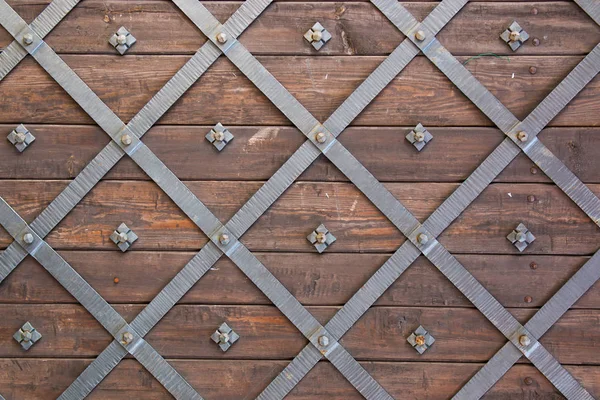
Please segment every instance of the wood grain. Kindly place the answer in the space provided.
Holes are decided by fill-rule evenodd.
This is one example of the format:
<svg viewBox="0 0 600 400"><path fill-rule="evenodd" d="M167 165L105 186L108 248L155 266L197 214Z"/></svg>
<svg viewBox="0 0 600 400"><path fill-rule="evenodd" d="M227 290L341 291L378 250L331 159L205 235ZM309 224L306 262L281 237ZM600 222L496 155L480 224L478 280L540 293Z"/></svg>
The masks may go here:
<svg viewBox="0 0 600 400"><path fill-rule="evenodd" d="M296 298L305 305L344 305L389 257L381 254L363 254L257 253L256 255ZM60 251L61 255L110 303L149 303L192 257L195 253L135 251L123 256L116 252L96 252ZM507 308L542 307L548 300L588 259L584 257L546 256L503 256L459 255L457 259ZM419 258L375 303L379 306L452 307L472 307L471 303L440 273L424 257ZM271 305L271 303L232 262L223 257L181 300L180 304L212 304ZM0 286L0 303L20 304L55 303L76 303L75 299L55 281L53 277L31 258L27 258ZM600 282L575 304L574 308L600 308Z"/></svg>
<svg viewBox="0 0 600 400"><path fill-rule="evenodd" d="M458 128L428 127L436 139L428 144L426 151L417 152L404 137L413 127L390 127L366 128L350 127L338 138L379 181L430 182L462 182L505 138L499 130L491 128ZM268 180L303 142L304 136L292 127L252 127L238 126L230 128L236 137L223 152L218 152L203 138L211 126L157 126L150 130L143 140L168 167L182 180ZM108 144L108 137L100 128L88 125L27 125L36 137L36 142L23 155L7 143L0 146L0 179L72 179ZM585 183L600 183L600 158L596 157L595 149L600 147L600 128L548 128L538 136L548 148ZM522 153L497 177L496 182L552 182ZM323 181L347 181L346 177L322 156L298 180ZM148 176L128 157L124 157L106 177L106 179L149 180ZM0 125L0 137L8 135L15 125Z"/></svg>
<svg viewBox="0 0 600 400"><path fill-rule="evenodd" d="M506 339L478 310L470 308L375 307L370 309L341 340L342 345L356 358L360 360L463 362L485 362L506 343ZM176 305L145 338L165 357L192 359L292 359L308 342L275 306L230 306ZM0 357L95 357L111 342L111 336L82 306L46 304L42 305L0 305L4 321L0 329ZM600 337L597 327L600 310L570 310L540 340L562 364L596 364ZM11 336L27 320L42 333L43 338L25 353ZM242 337L225 354L209 337L224 320ZM435 344L422 356L405 340L419 325L425 326L436 339ZM309 311L324 325L339 308L327 307L308 307ZM129 321L143 309L142 305L116 305L115 309ZM534 313L535 309L508 309L524 324Z"/></svg>
<svg viewBox="0 0 600 400"><path fill-rule="evenodd" d="M430 61L421 56L410 63L353 123L362 126L414 126L420 122L426 126L491 126L491 122L438 71ZM226 126L259 124L264 125L290 125L289 121L227 60L221 58L206 73L172 108L161 120L161 124L213 125L220 121ZM76 55L63 55L63 59L124 122L128 122L175 73L187 60L188 56L135 56L127 57ZM312 57L258 56L259 61L319 120L324 122L382 61L384 57ZM525 118L539 103L571 70L582 58L577 56L521 56L509 60L490 57L473 60L466 65L486 87L519 118ZM66 93L30 58L26 58L0 85L0 123L88 124L93 122ZM596 94L600 85L600 80L597 76L550 125L557 126L599 126L596 114L600 101ZM530 66L538 66L535 76L529 73ZM463 62L467 57L458 57Z"/></svg>
<svg viewBox="0 0 600 400"><path fill-rule="evenodd" d="M197 390L206 399L236 400L242 398L255 398L288 363L281 361L211 361L168 360ZM396 398L412 398L438 400L447 399L454 395L483 364L474 363L466 364L421 362L417 363L362 362L363 367L370 373ZM0 380L6 400L46 400L58 397L91 361L86 359L79 360L47 359L0 359ZM116 400L131 398L150 400L166 400L172 398L160 384L135 360L123 360L91 394L89 399ZM527 365L515 365L486 395L485 400L523 400L534 399L557 400L564 399L535 367ZM329 362L320 362L299 384L287 398L298 400L307 400L322 397L357 400L363 398ZM593 366L565 366L595 397L600 393L600 368Z"/></svg>
<svg viewBox="0 0 600 400"><path fill-rule="evenodd" d="M253 54L314 55L388 55L405 38L374 5L364 2L297 2L291 3L275 2L241 35L241 41ZM498 36L513 20L517 20L533 38L518 50L520 55L561 54L587 54L600 40L600 29L574 2L550 2L522 3L517 2L489 3L474 2L467 4L438 36L441 41L454 55L474 55L488 52L513 56L513 52ZM56 28L47 38L48 44L59 53L109 54L116 55L116 51L106 41L121 26L126 26L139 41L127 54L194 54L207 39L171 1L110 1L88 0L78 5ZM304 39L303 35L317 21L321 22L333 35L332 40L317 53ZM239 6L240 2L209 2L205 5L220 21L225 22ZM42 11L46 1L26 2L12 2L16 10L29 22ZM435 3L409 3L405 6L419 20L423 20L434 7ZM7 46L12 39L5 31L0 31L0 49ZM542 40L539 46L532 46L534 36ZM78 38L73 41L74 31Z"/></svg>
<svg viewBox="0 0 600 400"><path fill-rule="evenodd" d="M524 222L537 238L524 252L532 254L592 254L598 250L598 227L556 186L543 184L498 184L489 186L440 237L440 242L453 253L519 254L506 237L520 222ZM327 252L395 252L404 240L402 235L355 186L347 183L300 182L292 185L267 211L240 240L252 251L316 252L305 237L323 222L338 239ZM198 250L208 239L153 182L129 181L106 181L101 183L48 235L48 243L57 249L99 249L119 251L108 237L120 223L125 222L140 238L130 250ZM236 182L192 181L185 184L224 223L261 187L261 182ZM34 181L0 180L0 193L27 221L31 221L67 185L67 181ZM425 220L459 185L450 183L387 183L385 187L420 220ZM13 240L4 232L0 232L0 246L6 246ZM600 187L594 184L589 186L598 196Z"/></svg>

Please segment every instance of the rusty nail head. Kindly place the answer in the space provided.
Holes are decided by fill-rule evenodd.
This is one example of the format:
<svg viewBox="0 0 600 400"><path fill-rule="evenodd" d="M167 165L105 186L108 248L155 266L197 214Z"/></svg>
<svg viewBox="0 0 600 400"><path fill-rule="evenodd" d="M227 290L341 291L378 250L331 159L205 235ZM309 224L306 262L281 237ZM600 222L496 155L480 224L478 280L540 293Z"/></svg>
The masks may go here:
<svg viewBox="0 0 600 400"><path fill-rule="evenodd" d="M121 137L121 141L123 145L128 146L132 143L132 139L130 135L126 134Z"/></svg>
<svg viewBox="0 0 600 400"><path fill-rule="evenodd" d="M23 37L23 42L27 45L29 45L33 43L33 35L29 33L26 33Z"/></svg>
<svg viewBox="0 0 600 400"><path fill-rule="evenodd" d="M535 175L536 173L537 175L538 170L537 172L537 168L533 167L531 167L530 170L531 174Z"/></svg>
<svg viewBox="0 0 600 400"><path fill-rule="evenodd" d="M519 338L519 342L521 345L522 346L528 346L531 342L530 338L526 335L521 335Z"/></svg>
<svg viewBox="0 0 600 400"><path fill-rule="evenodd" d="M320 132L316 134L315 138L318 143L325 143L325 142L327 138L326 134L324 132Z"/></svg>
<svg viewBox="0 0 600 400"><path fill-rule="evenodd" d="M122 336L122 343L128 345L126 344L130 344L133 340L133 335L129 332L124 332Z"/></svg>
<svg viewBox="0 0 600 400"><path fill-rule="evenodd" d="M229 235L225 233L222 233L219 238L219 242L223 245L227 245L230 241Z"/></svg>
<svg viewBox="0 0 600 400"><path fill-rule="evenodd" d="M329 338L327 336L323 335L319 337L318 340L319 345L324 346L328 346L329 344Z"/></svg>
<svg viewBox="0 0 600 400"><path fill-rule="evenodd" d="M34 238L32 234L31 233L27 233L23 235L23 241L27 244L32 244L34 240Z"/></svg>
<svg viewBox="0 0 600 400"><path fill-rule="evenodd" d="M524 131L519 131L517 134L517 138L522 142L523 142L527 141L528 137L528 134Z"/></svg>
<svg viewBox="0 0 600 400"><path fill-rule="evenodd" d="M426 339L425 341L425 336L421 335L417 335L415 338L415 342L418 346L422 346L425 345Z"/></svg>
<svg viewBox="0 0 600 400"><path fill-rule="evenodd" d="M533 384L533 379L531 377L527 377L524 379L524 383L529 386L529 385Z"/></svg>
<svg viewBox="0 0 600 400"><path fill-rule="evenodd" d="M118 277L115 277L113 281L114 281L115 284L118 284L120 280L119 279Z"/></svg>
<svg viewBox="0 0 600 400"><path fill-rule="evenodd" d="M530 263L530 268L535 270L535 269L539 268L538 267L537 263L533 262Z"/></svg>
<svg viewBox="0 0 600 400"><path fill-rule="evenodd" d="M537 68L534 66L530 66L529 69L530 74L535 74L537 72Z"/></svg>
<svg viewBox="0 0 600 400"><path fill-rule="evenodd" d="M532 298L531 296L526 296L524 299L525 302L527 303L531 303L533 299Z"/></svg>
<svg viewBox="0 0 600 400"><path fill-rule="evenodd" d="M422 30L418 30L415 34L415 38L419 41L423 41L426 37L426 35L424 31Z"/></svg>
<svg viewBox="0 0 600 400"><path fill-rule="evenodd" d="M527 201L530 203L536 202L535 201L536 199L534 195L530 195L527 197Z"/></svg>
<svg viewBox="0 0 600 400"><path fill-rule="evenodd" d="M326 242L326 234L321 232L318 232L316 236L316 239L317 243L321 243L321 244Z"/></svg>
<svg viewBox="0 0 600 400"><path fill-rule="evenodd" d="M540 44L540 40L538 38L534 38L532 42L534 46L539 46Z"/></svg>
<svg viewBox="0 0 600 400"><path fill-rule="evenodd" d="M222 44L226 43L228 39L227 34L224 32L220 32L216 37L217 41Z"/></svg>

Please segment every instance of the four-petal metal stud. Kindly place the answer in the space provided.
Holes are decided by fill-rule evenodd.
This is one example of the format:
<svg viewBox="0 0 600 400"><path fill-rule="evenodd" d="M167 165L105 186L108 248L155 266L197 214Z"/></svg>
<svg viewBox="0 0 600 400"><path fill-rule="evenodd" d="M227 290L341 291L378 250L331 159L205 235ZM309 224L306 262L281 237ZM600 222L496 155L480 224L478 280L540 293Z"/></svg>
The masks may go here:
<svg viewBox="0 0 600 400"><path fill-rule="evenodd" d="M229 327L227 323L222 323L220 327L211 335L211 339L216 343L217 343L223 352L227 351L231 345L239 339L239 335Z"/></svg>
<svg viewBox="0 0 600 400"><path fill-rule="evenodd" d="M523 223L520 223L515 230L512 231L506 238L521 252L530 244L535 240L535 237L528 229Z"/></svg>
<svg viewBox="0 0 600 400"><path fill-rule="evenodd" d="M109 40L109 42L112 46L116 48L118 52L122 55L126 52L136 43L136 39L125 27L121 27Z"/></svg>
<svg viewBox="0 0 600 400"><path fill-rule="evenodd" d="M324 46L332 37L330 33L318 22L313 25L314 26L304 34L304 38L317 50Z"/></svg>
<svg viewBox="0 0 600 400"><path fill-rule="evenodd" d="M413 130L406 135L406 139L420 152L428 142L434 138L429 131L423 127L423 126L420 122Z"/></svg>
<svg viewBox="0 0 600 400"><path fill-rule="evenodd" d="M12 337L21 345L24 350L28 350L31 347L38 341L43 337L29 322L26 322Z"/></svg>
<svg viewBox="0 0 600 400"><path fill-rule="evenodd" d="M14 130L10 132L7 138L16 148L20 152L22 152L36 139L22 123L21 125L17 126Z"/></svg>
<svg viewBox="0 0 600 400"><path fill-rule="evenodd" d="M124 222L110 235L110 238L121 250L123 252L127 251L130 246L139 238Z"/></svg>
<svg viewBox="0 0 600 400"><path fill-rule="evenodd" d="M335 235L334 237L322 223L316 230L312 232L307 236L307 240L314 245L318 252L321 253L330 245L336 240Z"/></svg>
<svg viewBox="0 0 600 400"><path fill-rule="evenodd" d="M406 340L422 355L435 341L434 337L426 330L420 325Z"/></svg>
<svg viewBox="0 0 600 400"><path fill-rule="evenodd" d="M205 136L208 141L213 144L216 149L220 152L235 136L226 128L220 123L217 123L211 131Z"/></svg>
<svg viewBox="0 0 600 400"><path fill-rule="evenodd" d="M529 37L528 33L515 21L499 36L500 38L506 42L513 51L516 51Z"/></svg>

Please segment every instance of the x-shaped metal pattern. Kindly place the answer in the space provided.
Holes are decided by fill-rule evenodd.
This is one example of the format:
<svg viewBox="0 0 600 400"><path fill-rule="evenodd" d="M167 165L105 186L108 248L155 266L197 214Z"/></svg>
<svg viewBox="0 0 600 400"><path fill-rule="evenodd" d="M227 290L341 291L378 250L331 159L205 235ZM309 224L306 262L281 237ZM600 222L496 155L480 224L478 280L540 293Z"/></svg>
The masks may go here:
<svg viewBox="0 0 600 400"><path fill-rule="evenodd" d="M126 127L41 39L77 2L55 0L36 21L53 5L62 11L38 36L33 23L29 28L4 1L0 0L0 22L18 41L26 33L33 33L35 40L25 48L110 136L113 140L29 227L5 202L0 203L1 222L16 240L2 255L3 279L29 253L51 272L59 266L53 275L117 338L60 397L67 399L85 397L129 351L177 398L201 398L142 338L224 253L251 279L311 342L258 397L283 398L324 355L368 399L392 398L338 343L339 339L422 252L510 341L487 364L458 394L455 398L479 398L524 354L567 398L593 398L536 340L600 277L597 254L588 261L524 327L435 239L422 245L416 240L420 233L436 238L522 150L599 225L600 200L534 137L598 72L600 45L596 47L524 121L520 122L490 93L435 39L435 35L466 4L467 0L443 0L421 24L395 0L372 1L407 37L322 126L235 38L271 3L249 0L223 26L197 0L173 0L210 40L140 112ZM335 138L420 51L433 61L508 137L422 225ZM242 235L321 153L336 165L397 227L409 239L323 328L315 319L237 239ZM309 139L237 213L225 226L185 187L139 139L202 74L216 59L222 51L290 120ZM125 153L129 155L212 240L208 243L129 326L122 319L42 238L61 220ZM60 280L65 271L88 291L85 296ZM93 308L99 303L113 311L116 322L111 325ZM577 1L598 23L598 8L589 0ZM135 341L127 346L119 344L119 335L126 330L135 332ZM13 58L0 77L5 76L26 54L14 50L19 59ZM526 129L531 138L525 145L516 138L516 132ZM121 144L120 136L133 133L134 144L127 146ZM224 231L235 239L222 246L217 239ZM22 242L22 234L35 232L34 244ZM533 340L523 347L517 339L526 334ZM315 140L316 133L326 133L327 140L323 144ZM330 339L328 346L320 346L318 339L323 334ZM417 29L426 32L426 40L414 39ZM224 43L215 40L223 32L232 38ZM36 222L43 234L37 235ZM118 332L113 332L116 325L122 326Z"/></svg>

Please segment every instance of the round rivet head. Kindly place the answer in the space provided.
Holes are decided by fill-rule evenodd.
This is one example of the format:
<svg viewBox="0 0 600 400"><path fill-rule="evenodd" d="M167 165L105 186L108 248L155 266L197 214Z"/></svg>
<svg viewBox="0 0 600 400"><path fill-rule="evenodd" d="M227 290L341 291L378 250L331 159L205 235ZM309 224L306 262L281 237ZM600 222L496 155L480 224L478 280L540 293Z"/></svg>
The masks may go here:
<svg viewBox="0 0 600 400"><path fill-rule="evenodd" d="M422 30L418 30L415 34L415 38L420 41L423 41L426 37L426 35L424 31Z"/></svg>
<svg viewBox="0 0 600 400"><path fill-rule="evenodd" d="M417 335L415 338L415 342L418 346L422 346L425 345L426 340L424 335Z"/></svg>
<svg viewBox="0 0 600 400"><path fill-rule="evenodd" d="M539 46L540 44L540 40L538 38L534 38L532 42L534 46Z"/></svg>
<svg viewBox="0 0 600 400"><path fill-rule="evenodd" d="M529 69L530 74L532 74L532 75L536 73L537 71L537 67L533 66L530 66Z"/></svg>
<svg viewBox="0 0 600 400"><path fill-rule="evenodd" d="M124 332L122 336L122 343L128 345L126 344L130 344L133 340L134 339L133 334L132 334L129 332Z"/></svg>
<svg viewBox="0 0 600 400"><path fill-rule="evenodd" d="M519 131L517 134L517 139L522 142L524 142L528 140L528 134L524 131Z"/></svg>
<svg viewBox="0 0 600 400"><path fill-rule="evenodd" d="M426 244L428 241L429 240L427 235L422 233L418 235L417 238L418 243L422 244Z"/></svg>
<svg viewBox="0 0 600 400"><path fill-rule="evenodd" d="M34 240L34 236L30 233L25 233L23 237L23 241L27 244L32 244Z"/></svg>
<svg viewBox="0 0 600 400"><path fill-rule="evenodd" d="M318 341L319 345L324 346L328 346L329 344L329 338L327 336L323 335L318 338Z"/></svg>
<svg viewBox="0 0 600 400"><path fill-rule="evenodd" d="M227 34L224 32L220 32L216 37L217 41L222 44L226 43L228 39Z"/></svg>
<svg viewBox="0 0 600 400"><path fill-rule="evenodd" d="M531 377L527 377L524 379L524 383L528 386L533 384L533 379Z"/></svg>
<svg viewBox="0 0 600 400"><path fill-rule="evenodd" d="M325 143L327 139L327 137L325 133L324 132L320 132L316 134L315 139L318 143Z"/></svg>
<svg viewBox="0 0 600 400"><path fill-rule="evenodd" d="M221 142L225 139L225 133L221 131L216 131L213 133L213 137L216 141Z"/></svg>
<svg viewBox="0 0 600 400"><path fill-rule="evenodd" d="M23 42L27 45L29 45L33 43L33 35L29 33L28 33L23 36Z"/></svg>
<svg viewBox="0 0 600 400"><path fill-rule="evenodd" d="M313 31L312 35L311 36L312 40L316 42L321 40L322 38L322 32L320 31Z"/></svg>
<svg viewBox="0 0 600 400"><path fill-rule="evenodd" d="M117 37L117 41L118 45L125 45L127 42L127 36L125 35L118 35Z"/></svg>
<svg viewBox="0 0 600 400"><path fill-rule="evenodd" d="M326 234L319 232L318 234L317 232L316 239L317 243L318 243L322 244L326 242Z"/></svg>
<svg viewBox="0 0 600 400"><path fill-rule="evenodd" d="M230 238L228 234L222 233L219 238L219 242L223 245L226 245L230 242Z"/></svg>
<svg viewBox="0 0 600 400"><path fill-rule="evenodd" d="M126 146L127 146L131 145L132 141L132 139L130 135L126 134L124 135L122 135L121 140L122 144Z"/></svg>
<svg viewBox="0 0 600 400"><path fill-rule="evenodd" d="M523 346L528 346L531 342L530 338L526 335L521 335L519 338L519 343Z"/></svg>
<svg viewBox="0 0 600 400"><path fill-rule="evenodd" d="M521 34L520 36L520 32L516 31L511 31L509 35L509 39L511 42L515 42L519 40L520 40Z"/></svg>
<svg viewBox="0 0 600 400"><path fill-rule="evenodd" d="M415 132L414 135L414 139L418 142L423 142L425 139L425 133L423 132Z"/></svg>
<svg viewBox="0 0 600 400"><path fill-rule="evenodd" d="M15 139L17 143L24 143L26 139L26 134L22 132L17 132L15 136Z"/></svg>

